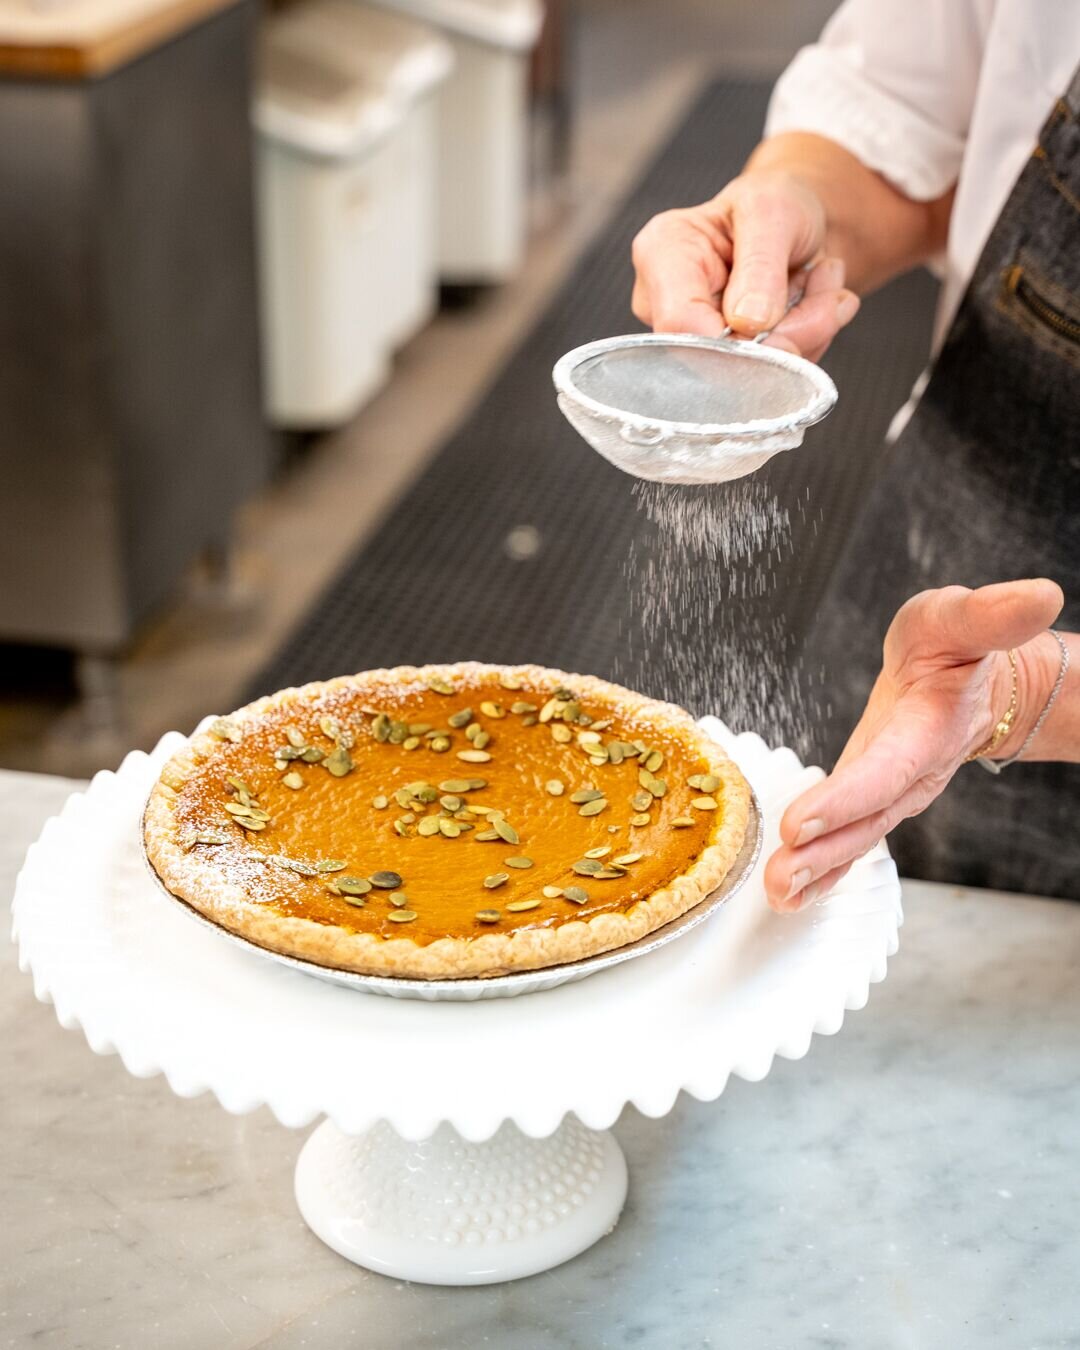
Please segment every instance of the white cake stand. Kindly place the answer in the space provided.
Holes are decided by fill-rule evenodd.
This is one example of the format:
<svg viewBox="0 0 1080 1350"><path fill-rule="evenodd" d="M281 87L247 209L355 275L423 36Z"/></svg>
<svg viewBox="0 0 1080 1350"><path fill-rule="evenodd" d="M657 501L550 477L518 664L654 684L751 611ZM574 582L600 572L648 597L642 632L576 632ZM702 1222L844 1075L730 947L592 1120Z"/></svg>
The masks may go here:
<svg viewBox="0 0 1080 1350"><path fill-rule="evenodd" d="M160 765L182 741L173 733L150 754L130 754L116 773L102 773L45 825L19 876L13 909L22 969L33 971L37 998L54 1003L62 1026L81 1027L95 1053L116 1053L138 1077L162 1073L181 1097L212 1091L227 1111L243 1114L266 1103L283 1124L297 1128L325 1115L300 1152L295 1189L303 1218L324 1241L354 1262L396 1277L441 1284L487 1284L541 1271L577 1255L614 1226L626 1195L626 1161L608 1129L628 1101L650 1117L667 1113L681 1089L704 1101L718 1097L732 1073L753 1081L765 1077L775 1056L805 1056L813 1033L836 1033L847 1009L861 1008L898 944L900 893L894 865L883 847L856 865L833 893L799 916L779 918L765 907L758 869L739 893L707 922L663 948L575 983L516 998L438 1004L385 998L327 984L242 950L192 922L157 892L144 869L137 830L141 810ZM784 805L820 775L785 749L770 751L756 735L733 736L713 718L703 726L735 756L761 799L768 857Z"/></svg>

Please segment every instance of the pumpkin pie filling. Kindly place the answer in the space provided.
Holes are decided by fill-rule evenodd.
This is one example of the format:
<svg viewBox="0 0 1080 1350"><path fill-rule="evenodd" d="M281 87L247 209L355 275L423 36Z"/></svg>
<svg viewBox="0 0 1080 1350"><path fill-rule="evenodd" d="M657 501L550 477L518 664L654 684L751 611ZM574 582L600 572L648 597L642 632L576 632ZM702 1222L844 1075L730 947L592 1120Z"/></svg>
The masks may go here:
<svg viewBox="0 0 1080 1350"><path fill-rule="evenodd" d="M421 948L438 941L550 928L632 909L687 873L724 826L726 793L691 724L652 714L665 706L635 697L628 705L574 688L574 678L527 667L533 678L491 667L461 666L407 680L390 671L286 692L252 715L217 720L169 794L173 825L183 853L211 867L252 904L281 917L381 939L407 938Z"/></svg>

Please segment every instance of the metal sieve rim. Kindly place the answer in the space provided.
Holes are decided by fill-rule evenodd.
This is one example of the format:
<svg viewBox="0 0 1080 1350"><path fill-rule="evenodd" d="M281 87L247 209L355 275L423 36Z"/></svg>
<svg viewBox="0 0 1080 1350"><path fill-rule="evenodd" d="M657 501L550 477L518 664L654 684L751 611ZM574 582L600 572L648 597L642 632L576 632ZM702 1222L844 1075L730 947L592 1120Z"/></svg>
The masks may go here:
<svg viewBox="0 0 1080 1350"><path fill-rule="evenodd" d="M832 379L816 364L786 351L736 339L714 338L691 334L642 333L600 339L580 346L568 352L557 361L552 371L553 384L560 395L598 417L643 431L662 430L667 434L712 437L767 435L813 424L823 419L837 402L838 394ZM646 416L602 403L583 393L574 382L575 372L584 361L616 350L657 345L699 348L736 353L741 358L766 362L802 375L815 391L816 397L798 414L743 422L715 423L681 422Z"/></svg>

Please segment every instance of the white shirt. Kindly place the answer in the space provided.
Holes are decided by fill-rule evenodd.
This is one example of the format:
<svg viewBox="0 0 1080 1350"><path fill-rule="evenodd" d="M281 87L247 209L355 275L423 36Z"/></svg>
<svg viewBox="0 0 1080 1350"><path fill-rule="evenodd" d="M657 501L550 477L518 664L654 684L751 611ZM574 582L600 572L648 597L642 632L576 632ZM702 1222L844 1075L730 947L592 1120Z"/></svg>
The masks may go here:
<svg viewBox="0 0 1080 1350"><path fill-rule="evenodd" d="M1080 61L1080 0L846 0L827 24L818 43L802 50L779 80L769 108L767 132L811 131L836 141L914 200L931 200L957 184L945 256L941 261L944 282L935 329L935 349L954 315L989 234L1056 100L1064 94Z"/></svg>

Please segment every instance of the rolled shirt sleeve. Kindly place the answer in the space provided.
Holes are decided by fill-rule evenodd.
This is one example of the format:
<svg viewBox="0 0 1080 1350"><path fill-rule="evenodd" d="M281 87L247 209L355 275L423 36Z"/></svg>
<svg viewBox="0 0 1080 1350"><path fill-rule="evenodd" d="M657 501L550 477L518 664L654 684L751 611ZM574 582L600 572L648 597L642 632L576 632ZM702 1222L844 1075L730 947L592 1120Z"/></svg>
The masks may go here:
<svg viewBox="0 0 1080 1350"><path fill-rule="evenodd" d="M994 0L847 0L828 23L818 43L800 51L777 83L768 111L767 135L788 131L810 132L832 139L915 201L938 198L956 182L965 149L987 29L993 16Z"/></svg>

